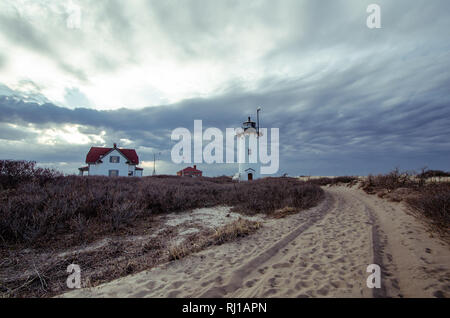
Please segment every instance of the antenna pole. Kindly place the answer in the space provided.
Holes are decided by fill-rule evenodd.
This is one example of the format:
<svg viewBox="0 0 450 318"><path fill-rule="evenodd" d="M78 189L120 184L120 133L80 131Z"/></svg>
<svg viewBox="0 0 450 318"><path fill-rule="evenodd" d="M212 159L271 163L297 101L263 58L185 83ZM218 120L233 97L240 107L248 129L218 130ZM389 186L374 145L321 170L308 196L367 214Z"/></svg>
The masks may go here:
<svg viewBox="0 0 450 318"><path fill-rule="evenodd" d="M154 161L153 172L153 176L156 175L156 155L157 154L153 153ZM161 156L161 152L160 153L159 151L158 156Z"/></svg>
<svg viewBox="0 0 450 318"><path fill-rule="evenodd" d="M153 175L153 176L156 175L156 157L155 153L153 154L154 160Z"/></svg>
<svg viewBox="0 0 450 318"><path fill-rule="evenodd" d="M261 107L258 107L257 110L257 135L259 138L259 130L260 126L259 121L259 113L261 109Z"/></svg>

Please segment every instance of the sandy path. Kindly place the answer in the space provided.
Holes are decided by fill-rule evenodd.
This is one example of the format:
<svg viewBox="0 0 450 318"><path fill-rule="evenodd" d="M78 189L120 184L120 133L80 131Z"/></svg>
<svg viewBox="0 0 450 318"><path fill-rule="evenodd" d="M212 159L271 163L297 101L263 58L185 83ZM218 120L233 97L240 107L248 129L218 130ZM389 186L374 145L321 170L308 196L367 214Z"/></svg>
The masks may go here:
<svg viewBox="0 0 450 318"><path fill-rule="evenodd" d="M450 250L448 246L427 233L424 225L408 214L401 204L388 202L374 196L370 196L355 188L332 187L326 189L326 199L319 206L281 220L266 220L263 228L253 235L233 243L213 247L175 262L167 263L152 269L93 288L77 290L61 295L67 297L387 297L429 297L450 295ZM382 289L369 289L366 285L366 267L374 262L382 267Z"/></svg>

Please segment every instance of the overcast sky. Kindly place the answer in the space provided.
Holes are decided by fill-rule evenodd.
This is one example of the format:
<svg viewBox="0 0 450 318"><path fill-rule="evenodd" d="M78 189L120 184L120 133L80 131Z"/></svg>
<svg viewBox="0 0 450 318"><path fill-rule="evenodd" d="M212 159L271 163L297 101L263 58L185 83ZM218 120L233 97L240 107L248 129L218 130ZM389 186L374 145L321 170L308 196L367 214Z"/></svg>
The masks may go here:
<svg viewBox="0 0 450 318"><path fill-rule="evenodd" d="M163 153L156 172L173 174L182 167L171 163L170 150L174 144L170 139L170 132L178 126L193 130L193 119L203 119L203 127L237 127L260 106L262 126L280 128L280 174L286 172L291 175L363 175L388 171L398 166L405 171L425 167L450 171L450 2L446 0L423 1L419 0L321 0L263 1L203 0L103 1L1 0L0 5L0 159L27 159L70 173L76 173L91 146L110 146L116 141L120 147L136 148L146 175L152 172L153 151ZM366 26L367 6L375 2L381 6L381 29L370 29ZM236 166L199 165L207 175L234 174Z"/></svg>

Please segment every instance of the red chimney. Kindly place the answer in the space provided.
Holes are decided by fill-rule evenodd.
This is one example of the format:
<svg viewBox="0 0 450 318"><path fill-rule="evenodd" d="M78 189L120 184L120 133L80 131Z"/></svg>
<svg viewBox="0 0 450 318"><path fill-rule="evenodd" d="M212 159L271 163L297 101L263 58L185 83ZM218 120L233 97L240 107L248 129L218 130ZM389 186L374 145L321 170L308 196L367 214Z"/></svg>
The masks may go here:
<svg viewBox="0 0 450 318"><path fill-rule="evenodd" d="M194 169L196 169L196 165L194 165Z"/></svg>
<svg viewBox="0 0 450 318"><path fill-rule="evenodd" d="M114 148L117 148L117 144L115 142L114 144Z"/></svg>

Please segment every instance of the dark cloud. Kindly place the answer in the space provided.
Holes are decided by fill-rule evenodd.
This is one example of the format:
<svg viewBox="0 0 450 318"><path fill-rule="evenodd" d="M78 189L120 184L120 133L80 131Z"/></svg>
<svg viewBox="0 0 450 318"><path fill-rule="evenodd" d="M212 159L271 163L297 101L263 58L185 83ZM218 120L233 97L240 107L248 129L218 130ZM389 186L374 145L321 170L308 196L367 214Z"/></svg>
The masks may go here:
<svg viewBox="0 0 450 318"><path fill-rule="evenodd" d="M4 125L0 125L0 140L10 140L14 141L19 140L23 140L30 136L30 134L20 129L18 129L2 124Z"/></svg>
<svg viewBox="0 0 450 318"><path fill-rule="evenodd" d="M317 81L301 78L289 80L270 78L262 81L259 88L251 92L234 90L217 97L186 100L176 104L134 110L126 109L107 111L79 108L71 110L50 104L39 105L6 98L0 99L0 121L19 124L32 123L39 125L58 125L66 123L78 124L90 127L90 133L104 129L110 137L131 139L136 146L144 146L167 151L171 149L170 132L177 127L186 127L192 131L194 119L202 119L205 127L236 127L250 115L254 115L257 106L263 106L261 119L263 127L280 127L281 171L293 174L365 174L370 172L385 171L398 165L408 169L418 168L430 162L443 169L447 169L450 155L449 94L450 79L439 75L446 70L440 63L441 72L433 67L433 61L417 63L416 67L408 65L409 61L397 61L391 62L380 59L379 64L366 62L362 60L344 68L338 68ZM417 67L421 69L421 76L416 76ZM423 77L428 78L428 82L424 85Z"/></svg>
<svg viewBox="0 0 450 318"><path fill-rule="evenodd" d="M46 55L54 55L55 52L51 44L45 36L44 34L40 33L27 21L20 16L17 11L15 15L10 15L0 14L0 27L2 30L2 34L6 35L10 40L21 45Z"/></svg>

